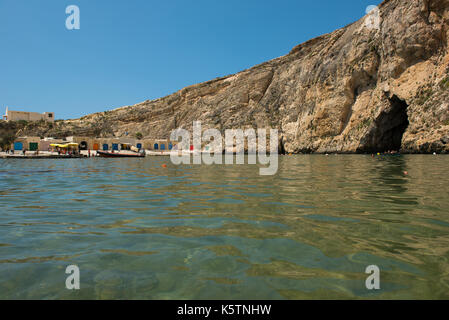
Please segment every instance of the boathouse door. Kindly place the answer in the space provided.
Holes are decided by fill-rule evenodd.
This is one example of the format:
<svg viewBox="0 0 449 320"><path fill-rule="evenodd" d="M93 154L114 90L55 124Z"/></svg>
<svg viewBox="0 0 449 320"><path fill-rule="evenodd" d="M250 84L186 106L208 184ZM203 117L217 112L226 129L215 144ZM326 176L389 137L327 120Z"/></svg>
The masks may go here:
<svg viewBox="0 0 449 320"><path fill-rule="evenodd" d="M88 149L88 145L86 141L81 141L81 143L79 145L79 149L82 150L86 150Z"/></svg>
<svg viewBox="0 0 449 320"><path fill-rule="evenodd" d="M38 143L32 142L30 142L29 145L29 150L32 151L37 151L38 149Z"/></svg>
<svg viewBox="0 0 449 320"><path fill-rule="evenodd" d="M23 148L23 144L20 142L15 142L14 145L14 149L15 151L22 150Z"/></svg>

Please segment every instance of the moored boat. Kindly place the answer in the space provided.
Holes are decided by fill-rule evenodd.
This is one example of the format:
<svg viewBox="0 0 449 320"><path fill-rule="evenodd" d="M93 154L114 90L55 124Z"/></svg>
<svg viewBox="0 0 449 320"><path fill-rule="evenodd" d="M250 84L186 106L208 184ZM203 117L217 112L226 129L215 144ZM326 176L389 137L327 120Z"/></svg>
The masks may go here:
<svg viewBox="0 0 449 320"><path fill-rule="evenodd" d="M108 158L119 158L126 157L137 158L141 158L145 157L145 153L129 152L118 152L100 151L98 150L97 152L98 156Z"/></svg>

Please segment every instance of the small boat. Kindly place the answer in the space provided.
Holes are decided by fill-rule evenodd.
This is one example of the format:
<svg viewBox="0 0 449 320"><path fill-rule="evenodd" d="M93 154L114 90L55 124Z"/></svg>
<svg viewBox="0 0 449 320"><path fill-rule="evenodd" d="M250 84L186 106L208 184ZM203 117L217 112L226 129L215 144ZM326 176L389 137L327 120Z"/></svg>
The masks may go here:
<svg viewBox="0 0 449 320"><path fill-rule="evenodd" d="M394 157L398 157L403 155L400 153L378 153L378 155L383 156Z"/></svg>
<svg viewBox="0 0 449 320"><path fill-rule="evenodd" d="M108 158L119 158L126 157L137 158L141 158L145 157L145 153L129 152L117 152L101 151L97 151L98 156Z"/></svg>

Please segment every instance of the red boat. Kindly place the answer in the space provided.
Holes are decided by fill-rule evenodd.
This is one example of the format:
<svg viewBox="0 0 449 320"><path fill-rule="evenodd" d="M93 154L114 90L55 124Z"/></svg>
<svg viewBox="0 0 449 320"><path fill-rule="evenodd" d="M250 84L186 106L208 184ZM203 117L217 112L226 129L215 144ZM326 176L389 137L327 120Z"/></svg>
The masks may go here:
<svg viewBox="0 0 449 320"><path fill-rule="evenodd" d="M137 158L141 158L145 157L145 153L144 152L140 153L132 152L134 153L128 152L117 152L101 151L97 151L98 156L108 158L119 158L126 157Z"/></svg>

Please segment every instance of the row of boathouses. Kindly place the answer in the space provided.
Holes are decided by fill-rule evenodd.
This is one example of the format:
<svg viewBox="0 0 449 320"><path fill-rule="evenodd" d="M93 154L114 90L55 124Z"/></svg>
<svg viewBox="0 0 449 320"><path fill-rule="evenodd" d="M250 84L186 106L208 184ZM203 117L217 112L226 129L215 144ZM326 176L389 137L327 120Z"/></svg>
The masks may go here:
<svg viewBox="0 0 449 320"><path fill-rule="evenodd" d="M51 151L51 145L58 144L77 143L80 151L86 150L99 151L115 151L137 149L142 149L159 152L158 151L164 152L165 151L176 150L178 142L172 141L165 139L141 139L141 140L130 138L96 138L77 136L73 136L63 139L32 137L18 137L11 145L10 150L19 151Z"/></svg>

